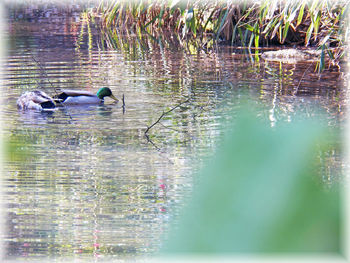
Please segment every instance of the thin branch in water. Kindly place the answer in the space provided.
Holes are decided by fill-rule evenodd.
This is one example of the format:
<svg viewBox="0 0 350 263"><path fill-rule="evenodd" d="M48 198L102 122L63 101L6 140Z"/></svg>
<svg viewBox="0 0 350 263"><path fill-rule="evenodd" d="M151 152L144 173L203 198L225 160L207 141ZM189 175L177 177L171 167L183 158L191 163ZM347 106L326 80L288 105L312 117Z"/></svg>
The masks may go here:
<svg viewBox="0 0 350 263"><path fill-rule="evenodd" d="M42 72L46 77L48 82L52 87L54 90L57 96L59 94L56 87L50 82L49 77L46 72L45 70L40 63L41 62L38 62L35 58L33 54L31 54L31 56L33 60L39 67ZM70 120L73 120L72 116L71 116L66 107L59 99L58 101L63 107L66 111L66 112L70 118Z"/></svg>
<svg viewBox="0 0 350 263"><path fill-rule="evenodd" d="M152 128L157 124L159 123L160 124L161 119L166 115L173 111L182 105L189 102L190 100L190 98L188 98L188 99L178 104L169 110L165 112L162 113L156 121L146 128L144 135L147 140L147 142L151 143L156 149L158 151L163 154L166 154L160 150L162 149L156 145L150 138L148 133L150 130ZM170 160L170 159L166 157L170 163L174 164L174 162Z"/></svg>
<svg viewBox="0 0 350 263"><path fill-rule="evenodd" d="M303 79L306 73L312 65L311 63L306 70L304 72L300 80L299 81L299 82L294 92L293 91L293 96L295 96L298 91L298 90L300 86L301 82Z"/></svg>
<svg viewBox="0 0 350 263"><path fill-rule="evenodd" d="M123 110L123 114L125 114L125 106L126 108L125 101L125 97L123 93L122 100L122 104L123 102L122 106Z"/></svg>
<svg viewBox="0 0 350 263"><path fill-rule="evenodd" d="M50 83L49 77L46 72L44 68L42 67L41 63L36 60L33 54L31 54L31 56L34 62L38 65L41 70L42 74L43 72L46 77L48 82L52 87L54 90L56 94L57 96L58 94L56 87L55 88L51 82Z"/></svg>
<svg viewBox="0 0 350 263"><path fill-rule="evenodd" d="M157 151L161 152L161 148L159 147L150 139L148 134L145 134L145 136L147 140L147 142L151 143L156 149Z"/></svg>
<svg viewBox="0 0 350 263"><path fill-rule="evenodd" d="M146 128L145 132L144 133L147 138L149 136L147 136L150 129L154 127L154 126L160 122L163 117L179 107L184 104L190 101L189 97L188 99L178 104L169 110L167 111L162 113L156 121Z"/></svg>
<svg viewBox="0 0 350 263"><path fill-rule="evenodd" d="M162 156L168 160L171 164L174 164L174 162L169 158L163 155L166 154L166 153L162 151L160 147L159 147L150 139L148 134L145 134L145 136L147 140L147 142L151 143L155 148L161 155Z"/></svg>

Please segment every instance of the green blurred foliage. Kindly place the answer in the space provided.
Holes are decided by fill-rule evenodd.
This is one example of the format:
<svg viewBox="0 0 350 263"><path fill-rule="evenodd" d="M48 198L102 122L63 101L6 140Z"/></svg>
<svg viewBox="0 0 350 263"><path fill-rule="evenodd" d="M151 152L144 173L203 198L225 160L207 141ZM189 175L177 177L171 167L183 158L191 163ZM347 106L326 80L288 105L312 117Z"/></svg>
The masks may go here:
<svg viewBox="0 0 350 263"><path fill-rule="evenodd" d="M291 123L283 123L272 129L267 122L258 121L246 108L235 121L214 158L208 162L207 168L202 171L198 179L199 184L194 186L194 195L172 228L161 253L272 253L331 252L338 253L340 249L340 212L339 191L336 185L328 190L322 183L317 155L332 146L335 137L318 121L308 119Z"/></svg>
<svg viewBox="0 0 350 263"><path fill-rule="evenodd" d="M8 162L23 162L27 161L31 151L28 148L28 143L23 136L19 135L5 135L3 139L3 145L4 149L3 149L5 160Z"/></svg>

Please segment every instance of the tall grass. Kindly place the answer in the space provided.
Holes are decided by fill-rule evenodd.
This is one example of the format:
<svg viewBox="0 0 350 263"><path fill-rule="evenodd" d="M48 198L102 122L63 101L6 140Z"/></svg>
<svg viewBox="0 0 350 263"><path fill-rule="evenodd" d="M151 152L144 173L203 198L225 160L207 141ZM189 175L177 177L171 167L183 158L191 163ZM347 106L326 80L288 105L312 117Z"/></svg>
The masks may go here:
<svg viewBox="0 0 350 263"><path fill-rule="evenodd" d="M319 68L324 68L326 55L336 64L344 54L345 40L348 34L347 16L349 7L348 1L306 0L288 0L284 1L268 0L263 0L256 2L246 0L238 1L188 0L184 1L174 0L167 1L139 0L129 1L113 0L111 1L102 1L94 15L100 16L103 28L125 30L131 30L135 32L146 32L154 36L159 36L160 34L173 33L177 34L183 43L195 39L199 41L201 47L206 47L211 43L223 42L232 45L253 48L275 45L288 45L313 46L322 50Z"/></svg>

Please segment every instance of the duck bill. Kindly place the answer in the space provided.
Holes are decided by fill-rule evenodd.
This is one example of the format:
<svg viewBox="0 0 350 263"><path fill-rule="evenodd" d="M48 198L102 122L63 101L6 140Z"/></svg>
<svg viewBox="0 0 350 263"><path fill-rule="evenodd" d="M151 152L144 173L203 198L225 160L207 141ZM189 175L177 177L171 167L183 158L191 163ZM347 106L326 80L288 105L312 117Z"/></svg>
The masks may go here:
<svg viewBox="0 0 350 263"><path fill-rule="evenodd" d="M115 101L119 101L112 93L109 97L115 100Z"/></svg>

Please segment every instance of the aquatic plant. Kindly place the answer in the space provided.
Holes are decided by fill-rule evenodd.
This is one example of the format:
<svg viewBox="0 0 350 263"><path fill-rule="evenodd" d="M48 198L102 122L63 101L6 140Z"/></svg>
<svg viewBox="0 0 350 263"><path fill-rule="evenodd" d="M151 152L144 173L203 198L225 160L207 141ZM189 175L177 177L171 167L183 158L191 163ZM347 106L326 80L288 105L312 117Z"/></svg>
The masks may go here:
<svg viewBox="0 0 350 263"><path fill-rule="evenodd" d="M155 37L162 36L170 33L178 36L180 44L186 46L190 41L199 50L213 47L214 43L222 42L233 45L254 48L278 44L289 45L314 46L321 49L321 54L318 69L322 70L325 66L326 57L334 64L338 63L344 54L345 40L348 34L348 28L346 18L349 5L347 1L330 2L325 0L310 0L287 1L265 0L255 2L246 0L238 1L225 1L193 0L181 1L177 0L167 1L136 0L131 1L113 0L115 1L102 1L97 9L92 12L93 16L101 18L101 25L104 30L110 30L115 33L119 30L131 31L137 34L145 32Z"/></svg>

